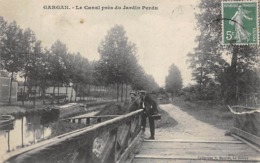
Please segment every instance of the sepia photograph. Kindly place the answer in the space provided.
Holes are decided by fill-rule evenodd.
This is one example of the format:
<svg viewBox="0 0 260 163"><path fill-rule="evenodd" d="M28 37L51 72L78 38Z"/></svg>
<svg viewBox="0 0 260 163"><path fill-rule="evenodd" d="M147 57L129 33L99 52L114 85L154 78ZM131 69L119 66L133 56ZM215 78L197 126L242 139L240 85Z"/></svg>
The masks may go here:
<svg viewBox="0 0 260 163"><path fill-rule="evenodd" d="M260 22L260 0L112 0L0 0L0 162L7 163L199 163L203 162L208 163L245 163L260 162L260 57L259 38Z"/></svg>

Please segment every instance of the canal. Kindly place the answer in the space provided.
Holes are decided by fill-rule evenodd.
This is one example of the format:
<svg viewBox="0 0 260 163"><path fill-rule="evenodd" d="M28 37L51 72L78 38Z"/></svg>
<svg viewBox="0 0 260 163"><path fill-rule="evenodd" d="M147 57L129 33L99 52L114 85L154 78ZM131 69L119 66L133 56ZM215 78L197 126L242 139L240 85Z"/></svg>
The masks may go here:
<svg viewBox="0 0 260 163"><path fill-rule="evenodd" d="M36 143L47 139L56 135L57 126L63 127L69 125L70 129L71 126L76 129L78 124L67 124L59 121L60 113L60 109L53 109L49 110L45 110L38 113L27 114L27 115L17 118L13 122L13 123L3 128L0 128L0 145L1 143L0 154L2 156L8 152L14 151L23 147L29 146ZM93 116L100 112L98 108L104 108L105 104L97 106L92 106L87 108L88 112L77 116ZM81 127L86 125L82 124L81 123Z"/></svg>
<svg viewBox="0 0 260 163"><path fill-rule="evenodd" d="M52 127L51 129L50 124L55 122L58 120L59 116L59 110L55 109L56 110L44 111L40 113L29 114L15 119L12 124L9 125L3 128L1 128L0 133L0 142L1 146L0 151L0 155L2 155L8 152L33 144L48 138L50 137L52 132Z"/></svg>

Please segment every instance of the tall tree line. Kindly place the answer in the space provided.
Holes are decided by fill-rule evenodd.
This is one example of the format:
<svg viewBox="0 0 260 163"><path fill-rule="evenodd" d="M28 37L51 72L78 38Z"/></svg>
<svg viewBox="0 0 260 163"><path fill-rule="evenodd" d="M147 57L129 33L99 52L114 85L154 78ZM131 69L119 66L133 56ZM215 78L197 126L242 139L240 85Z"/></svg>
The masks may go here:
<svg viewBox="0 0 260 163"><path fill-rule="evenodd" d="M138 64L137 57L137 48L135 44L129 41L126 35L126 31L125 31L123 26L119 25L116 25L110 29L98 48L98 51L100 55L100 59L95 69L99 77L99 80L104 82L104 84L112 84L116 85L117 89L117 100L119 100L119 90L121 85L121 101L123 98L124 84L125 88L129 85L135 90L144 89L148 91L159 88L157 84L152 76L145 73L142 67ZM127 89L125 90L125 94L127 94Z"/></svg>
<svg viewBox="0 0 260 163"><path fill-rule="evenodd" d="M165 83L165 88L167 92L171 93L171 96L173 100L173 96L174 96L181 91L182 87L183 86L181 73L178 67L174 64L172 64L169 68L168 75L166 76Z"/></svg>
<svg viewBox="0 0 260 163"><path fill-rule="evenodd" d="M212 99L221 100L229 104L235 104L245 102L249 99L260 93L260 80L259 75L260 71L259 58L259 47L250 45L244 46L236 46L231 43L229 46L222 46L221 43L222 38L221 31L221 23L229 20L221 20L221 0L214 0L210 1L206 0L202 0L199 5L200 11L196 16L197 20L197 26L201 33L196 39L198 46L194 49L194 53L189 53L188 56L189 57L188 61L193 71L193 78L197 83L196 89L197 93L197 98L204 99ZM230 61L229 61L225 58L230 58Z"/></svg>
<svg viewBox="0 0 260 163"><path fill-rule="evenodd" d="M70 53L66 45L62 42L58 40L52 45L50 49L42 47L41 41L37 40L34 32L30 29L22 29L17 25L15 21L10 23L6 22L3 17L0 17L0 69L7 71L11 76L11 84L17 74L24 78L24 91L26 86L30 91L34 87L39 87L44 99L45 99L46 88L53 87L53 94L58 90L58 97L60 87L65 87L72 86L80 97L90 93L90 85L98 86L104 89L104 86L112 86L116 85L117 91L117 98L121 95L121 100L123 100L123 94L127 95L127 91L130 86L136 89L144 89L151 90L155 87L158 87L152 76L147 75L137 61L137 49L134 43L129 42L126 36L126 33L122 26L117 25L109 30L107 35L98 48L98 52L100 53L100 60L91 62L86 58L82 57L81 53ZM12 83L10 87L10 93L9 104L11 104L11 99ZM75 99L68 99L71 100L76 100L76 96ZM121 87L121 93L119 91Z"/></svg>

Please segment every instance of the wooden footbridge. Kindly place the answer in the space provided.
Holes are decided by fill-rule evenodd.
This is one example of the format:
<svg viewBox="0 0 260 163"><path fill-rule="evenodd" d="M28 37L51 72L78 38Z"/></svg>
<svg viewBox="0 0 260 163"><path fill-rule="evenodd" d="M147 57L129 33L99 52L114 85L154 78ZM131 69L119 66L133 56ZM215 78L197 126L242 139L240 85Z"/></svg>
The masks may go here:
<svg viewBox="0 0 260 163"><path fill-rule="evenodd" d="M234 137L226 140L190 138L182 139L181 137L177 139L166 139L156 138L156 140L149 140L145 139L140 127L141 116L142 110L138 110L125 115L118 116L102 122L102 118L108 117L80 117L69 120L74 123L81 122L85 119L86 123L90 123L91 119L98 119L97 124L46 140L38 143L7 154L1 157L4 162L9 163L15 162L22 163L64 162L85 163L123 163L127 162L140 163L169 163L174 162L178 163L195 162L193 163L208 162L260 162L260 111L251 109L248 113L248 107L243 110L239 110L235 107L231 108L234 118L234 127L230 135Z"/></svg>

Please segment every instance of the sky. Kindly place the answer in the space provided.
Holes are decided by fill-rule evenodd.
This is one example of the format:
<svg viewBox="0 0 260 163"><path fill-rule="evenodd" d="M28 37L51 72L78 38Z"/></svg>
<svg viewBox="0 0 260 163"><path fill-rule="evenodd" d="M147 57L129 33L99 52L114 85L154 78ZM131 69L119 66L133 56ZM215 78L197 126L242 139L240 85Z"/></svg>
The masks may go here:
<svg viewBox="0 0 260 163"><path fill-rule="evenodd" d="M157 83L162 87L165 83L165 78L168 74L168 70L171 64L175 64L180 70L182 75L184 86L192 82L191 72L186 61L188 52L192 52L197 43L194 42L195 38L199 33L196 29L196 24L195 13L199 12L197 7L199 0L131 0L0 0L0 16L3 16L6 21L10 22L15 20L22 29L29 28L35 32L37 39L42 41L42 45L49 48L58 39L67 45L69 51L74 53L79 52L85 57L91 60L99 60L99 55L97 49L100 43L105 37L108 30L112 28L115 24L122 25L126 31L126 35L131 42L135 43L138 49L138 61L147 73L152 75ZM83 9L75 10L76 6L89 6L112 7L119 6L123 8L124 4L126 6L151 7L153 6L158 7L158 10L103 10L89 10ZM71 10L59 10L43 9L43 5L68 5Z"/></svg>

